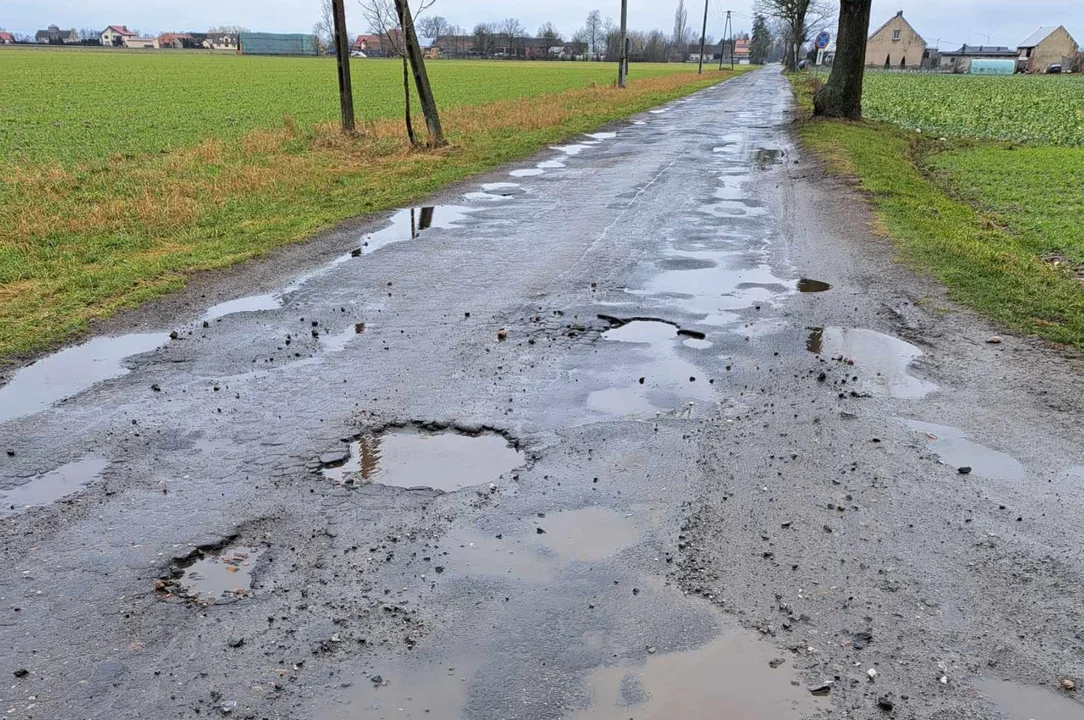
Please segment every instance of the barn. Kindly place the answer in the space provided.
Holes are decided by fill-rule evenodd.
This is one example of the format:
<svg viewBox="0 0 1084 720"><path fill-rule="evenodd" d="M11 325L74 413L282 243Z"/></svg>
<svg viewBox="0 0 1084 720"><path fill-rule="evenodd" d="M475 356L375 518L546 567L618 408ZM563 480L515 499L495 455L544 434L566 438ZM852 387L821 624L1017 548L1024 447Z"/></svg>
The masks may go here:
<svg viewBox="0 0 1084 720"><path fill-rule="evenodd" d="M319 43L316 35L306 34L285 34L250 32L239 33L238 42L238 53L248 55L315 56L319 55Z"/></svg>

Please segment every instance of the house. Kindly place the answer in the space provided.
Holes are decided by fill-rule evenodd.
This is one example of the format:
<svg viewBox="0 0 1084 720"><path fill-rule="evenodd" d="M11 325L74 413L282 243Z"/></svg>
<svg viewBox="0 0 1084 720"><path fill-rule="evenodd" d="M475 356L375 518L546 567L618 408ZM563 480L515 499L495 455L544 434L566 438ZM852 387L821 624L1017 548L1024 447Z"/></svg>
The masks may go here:
<svg viewBox="0 0 1084 720"><path fill-rule="evenodd" d="M232 33L216 32L208 32L202 43L203 48L215 50L222 50L237 51L237 39Z"/></svg>
<svg viewBox="0 0 1084 720"><path fill-rule="evenodd" d="M433 46L442 57L459 57L473 55L476 51L476 39L474 35L442 35L435 39Z"/></svg>
<svg viewBox="0 0 1084 720"><path fill-rule="evenodd" d="M197 44L192 34L188 33L167 32L161 34L158 38L158 45L160 48L173 49L179 49L189 47L196 47Z"/></svg>
<svg viewBox="0 0 1084 720"><path fill-rule="evenodd" d="M381 57L393 55L397 52L395 48L401 46L400 30L396 29L389 30L391 41L383 34L370 34L358 35L352 46L352 51L361 52L370 57ZM435 51L440 53L443 49L437 42L431 45L439 48Z"/></svg>
<svg viewBox="0 0 1084 720"><path fill-rule="evenodd" d="M76 44L79 40L76 30L72 29L68 30L61 30L57 25L50 25L46 30L38 30L35 35L35 42L42 44Z"/></svg>
<svg viewBox="0 0 1084 720"><path fill-rule="evenodd" d="M1018 64L1021 71L1044 73L1050 65L1071 62L1079 46L1063 26L1042 26L1018 45Z"/></svg>
<svg viewBox="0 0 1084 720"><path fill-rule="evenodd" d="M99 34L99 40L102 46L107 47L120 47L125 46L126 38L135 37L136 33L132 32L124 25L110 25Z"/></svg>
<svg viewBox="0 0 1084 720"><path fill-rule="evenodd" d="M563 41L559 41L548 38L513 38L510 43L507 37L502 37L497 33L497 41L494 49L498 56L522 59L545 59L550 57L550 47L564 47Z"/></svg>
<svg viewBox="0 0 1084 720"><path fill-rule="evenodd" d="M133 35L124 39L124 47L135 49L156 49L159 47L157 38L153 37L141 37Z"/></svg>
<svg viewBox="0 0 1084 720"><path fill-rule="evenodd" d="M12 34L8 32L0 32L0 45L7 45L14 44L14 38Z"/></svg>
<svg viewBox="0 0 1084 720"><path fill-rule="evenodd" d="M866 65L872 67L907 69L921 68L927 44L924 40L903 16L904 11L900 10L869 37L867 44Z"/></svg>
<svg viewBox="0 0 1084 720"><path fill-rule="evenodd" d="M973 61L978 60L1015 60L1018 52L1011 48L1002 46L976 46L964 44L958 51L949 51L941 53L944 67L953 73L971 73ZM980 67L997 67L997 64L979 63Z"/></svg>
<svg viewBox="0 0 1084 720"><path fill-rule="evenodd" d="M751 49L751 41L747 39L740 39L735 40L733 55L734 63L745 65L750 63Z"/></svg>

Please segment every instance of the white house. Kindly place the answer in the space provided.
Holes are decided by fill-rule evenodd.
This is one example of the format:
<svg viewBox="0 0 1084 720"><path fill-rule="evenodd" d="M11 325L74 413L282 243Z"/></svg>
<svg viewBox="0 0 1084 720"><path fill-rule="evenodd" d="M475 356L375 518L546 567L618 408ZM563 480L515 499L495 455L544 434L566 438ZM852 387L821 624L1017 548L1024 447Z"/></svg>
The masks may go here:
<svg viewBox="0 0 1084 720"><path fill-rule="evenodd" d="M101 45L107 47L121 47L126 45L126 38L135 37L135 33L131 31L124 25L110 25L100 33L99 38Z"/></svg>

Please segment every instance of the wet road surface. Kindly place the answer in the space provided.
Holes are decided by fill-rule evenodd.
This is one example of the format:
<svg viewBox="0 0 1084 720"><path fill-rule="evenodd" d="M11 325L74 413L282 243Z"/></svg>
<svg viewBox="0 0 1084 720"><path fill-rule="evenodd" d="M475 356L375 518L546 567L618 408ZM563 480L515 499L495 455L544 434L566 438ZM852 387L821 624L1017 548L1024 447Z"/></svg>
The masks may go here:
<svg viewBox="0 0 1084 720"><path fill-rule="evenodd" d="M1022 340L986 343L995 330L951 306L936 287L898 267L848 191L808 168L789 138L790 90L778 73L764 69L555 148L358 231L347 227L304 248L317 262L295 249L223 279L205 302L196 293L146 309L125 333L90 340L11 374L0 393L3 672L14 673L0 694L0 713L13 718L212 716L295 718L733 718L878 717L965 718L1084 718L1072 686L1084 678L1081 563L1084 457L1079 360Z"/></svg>

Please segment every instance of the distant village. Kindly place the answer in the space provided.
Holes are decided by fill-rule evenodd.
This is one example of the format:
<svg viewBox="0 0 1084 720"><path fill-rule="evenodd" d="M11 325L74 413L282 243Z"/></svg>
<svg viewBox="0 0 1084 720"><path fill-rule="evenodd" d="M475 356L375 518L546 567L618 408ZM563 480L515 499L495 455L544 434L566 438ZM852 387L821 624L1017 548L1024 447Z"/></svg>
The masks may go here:
<svg viewBox="0 0 1084 720"><path fill-rule="evenodd" d="M964 44L955 50L940 50L920 35L900 10L876 29L867 40L866 66L883 70L1005 75L1020 73L1084 72L1084 54L1063 24L1042 26L1014 47ZM20 43L42 45L78 45L150 50L159 49L226 51L242 54L315 56L329 52L328 44L317 35L250 32L243 28L218 28L203 32L166 32L155 36L143 35L123 25L110 25L101 31L65 29L52 25L30 37L0 31L0 45ZM421 41L427 58L476 58L538 60L609 60L617 57L619 41L608 27L596 38L583 37L582 31L566 42L557 31L530 38L520 26L517 32L482 23L469 32L457 27L437 28ZM633 49L630 59L659 62L698 61L701 55L700 43L689 36L678 42L659 31L630 34ZM775 43L758 51L746 33L718 42L709 37L704 60L730 60L737 64L778 60L782 50ZM360 34L352 41L351 52L355 57L384 57L398 54L397 30L381 33ZM835 40L822 49L807 46L808 54L803 64L831 65L834 59Z"/></svg>

